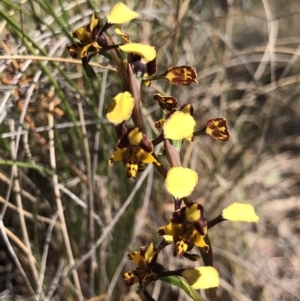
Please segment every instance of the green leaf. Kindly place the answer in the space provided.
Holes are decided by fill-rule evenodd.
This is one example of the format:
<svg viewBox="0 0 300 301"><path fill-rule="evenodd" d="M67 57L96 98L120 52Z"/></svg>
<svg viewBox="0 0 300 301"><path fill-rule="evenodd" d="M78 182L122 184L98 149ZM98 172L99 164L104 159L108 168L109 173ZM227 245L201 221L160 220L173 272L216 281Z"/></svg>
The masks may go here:
<svg viewBox="0 0 300 301"><path fill-rule="evenodd" d="M176 276L166 276L168 277L164 277L158 278L161 280L172 285L176 286L181 289L190 297L195 301L205 301L205 299L200 296L184 279Z"/></svg>

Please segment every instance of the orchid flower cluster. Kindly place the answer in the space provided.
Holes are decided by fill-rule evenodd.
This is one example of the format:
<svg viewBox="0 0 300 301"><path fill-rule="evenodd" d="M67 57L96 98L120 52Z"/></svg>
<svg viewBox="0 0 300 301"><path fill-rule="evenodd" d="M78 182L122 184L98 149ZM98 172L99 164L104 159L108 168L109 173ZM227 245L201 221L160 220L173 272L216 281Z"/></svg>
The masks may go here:
<svg viewBox="0 0 300 301"><path fill-rule="evenodd" d="M216 140L223 141L229 140L230 136L226 120L222 118L209 119L203 129L195 130L196 122L193 116L193 106L188 103L178 108L178 101L175 97L156 93L153 97L161 109L164 117L156 122L155 126L160 132L158 136L152 140L146 136L141 107L142 103L141 90L142 85L150 86L152 80L167 80L171 83L178 86L186 86L197 83L197 76L195 70L189 66L179 66L171 67L157 75L156 56L156 50L154 46L132 42L127 34L123 32L120 25L139 17L139 14L131 10L119 1L107 15L106 22L102 25L95 12L92 15L91 21L86 27L78 28L72 32L72 36L78 41L68 46L68 51L73 58L81 58L83 67L88 77L92 78L97 75L89 64L92 58L99 55L104 55L117 70L121 78L123 87L122 91L107 103L106 110L106 118L115 126L116 134L119 139L115 151L109 160L110 165L115 162L122 161L126 170L128 178L136 178L138 174L143 172L146 164L152 164L164 179L165 188L174 198L174 210L167 225L160 227L157 231L162 240L156 247L152 241L148 246L142 246L139 250L128 254L128 259L134 262L136 268L123 275L125 285L130 286L137 283L140 291L147 300L154 300L147 290L147 286L158 279L178 286L186 291L193 299L197 300L195 289L209 289L219 286L219 275L217 271L212 265L212 249L207 235L209 228L225 220L252 222L258 222L258 217L250 204L233 203L222 211L214 220L206 221L203 206L192 199L192 193L198 182L198 174L191 169L183 167L180 158L181 146L185 143L192 143L196 136L208 135ZM191 261L198 262L202 259L204 265L192 268L183 268L176 270L169 270L159 262L159 254L166 246L172 246L174 256L183 257ZM114 27L114 31L120 40L120 44L115 44L106 32L110 27ZM163 143L163 154L155 154L154 146ZM166 158L169 166L165 167L161 160L162 156ZM202 256L192 252L196 245ZM126 126L133 123L133 126ZM131 123L127 122L131 118Z"/></svg>

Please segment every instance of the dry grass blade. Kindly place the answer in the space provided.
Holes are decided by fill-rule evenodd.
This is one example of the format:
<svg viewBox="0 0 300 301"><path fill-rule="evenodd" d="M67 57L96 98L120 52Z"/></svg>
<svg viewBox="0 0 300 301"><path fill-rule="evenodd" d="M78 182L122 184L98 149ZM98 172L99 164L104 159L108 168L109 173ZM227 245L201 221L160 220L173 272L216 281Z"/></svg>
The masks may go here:
<svg viewBox="0 0 300 301"><path fill-rule="evenodd" d="M19 216L23 238L27 251L28 258L28 262L33 276L33 287L36 287L37 285L38 276L36 266L36 262L32 253L31 245L30 242L27 228L25 219L21 195L19 192L20 190L20 186L18 178L18 169L16 165L11 166L13 170L14 184L14 191L16 191L16 198ZM11 141L11 155L14 160L16 160L17 154L17 149L14 138ZM10 127L11 131L14 131L14 122L15 121L11 120Z"/></svg>
<svg viewBox="0 0 300 301"><path fill-rule="evenodd" d="M63 239L65 244L66 250L68 256L69 264L74 265L74 260L73 253L71 247L68 231L64 215L64 212L60 195L59 184L57 175L53 173L53 183L55 195L56 202L58 210L58 215L60 220ZM56 159L54 145L54 134L53 130L49 130L49 143L50 165L54 172L56 169ZM72 273L77 293L79 301L83 300L80 283L79 280L78 275L76 270L73 270ZM54 119L52 114L48 114L48 122L50 127L52 128L54 124ZM52 102L49 106L49 110L54 110L54 103Z"/></svg>
<svg viewBox="0 0 300 301"><path fill-rule="evenodd" d="M48 255L49 246L51 239L51 235L54 227L56 223L56 221L58 217L58 213L56 213L51 220L51 224L50 222L46 235L46 237L43 252L39 277L37 289L36 291L37 299L40 300L44 299L45 295L44 297L43 287L45 275L46 265L46 263Z"/></svg>

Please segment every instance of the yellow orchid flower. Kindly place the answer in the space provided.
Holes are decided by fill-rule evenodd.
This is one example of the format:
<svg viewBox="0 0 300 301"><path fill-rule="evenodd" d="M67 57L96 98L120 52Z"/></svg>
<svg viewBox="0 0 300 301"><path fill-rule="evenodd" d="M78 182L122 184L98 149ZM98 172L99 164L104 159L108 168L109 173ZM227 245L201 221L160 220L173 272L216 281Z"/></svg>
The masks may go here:
<svg viewBox="0 0 300 301"><path fill-rule="evenodd" d="M195 245L202 248L206 251L208 251L209 246L205 243L204 238L207 232L207 225L206 220L203 213L203 207L199 204L194 202L190 202L180 209L175 211L172 215L170 219L170 223L165 226L158 229L158 234L163 235L168 237L171 236L173 237L174 247L174 255L184 256L194 261L194 257L187 253L186 252L192 249Z"/></svg>
<svg viewBox="0 0 300 301"><path fill-rule="evenodd" d="M138 282L142 283L147 277L155 277L155 273L152 270L155 264L156 264L157 256L158 254L156 249L153 244L152 242L149 247L141 247L139 251L135 251L127 255L127 258L135 263L136 267L135 271L130 271L124 274L123 276L125 283L126 286L130 286Z"/></svg>
<svg viewBox="0 0 300 301"><path fill-rule="evenodd" d="M126 133L121 137L117 145L118 149L114 152L109 161L110 166L114 162L118 161L125 160L126 163L127 175L129 177L135 178L141 163L150 164L150 163L154 164L161 165L160 163L152 154L154 150L153 146L151 142L138 127L128 129Z"/></svg>

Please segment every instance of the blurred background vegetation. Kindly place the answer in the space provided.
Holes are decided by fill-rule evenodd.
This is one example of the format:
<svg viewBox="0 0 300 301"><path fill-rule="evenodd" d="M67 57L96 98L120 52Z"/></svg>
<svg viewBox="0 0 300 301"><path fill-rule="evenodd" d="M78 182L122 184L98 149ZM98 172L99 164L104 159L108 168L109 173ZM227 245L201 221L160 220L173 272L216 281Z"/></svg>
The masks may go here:
<svg viewBox="0 0 300 301"><path fill-rule="evenodd" d="M98 76L94 81L85 76L80 61L75 62L69 57L66 47L71 41L70 33L73 29L88 24L94 7L99 17L104 18L116 1L66 0L2 0L0 4L0 210L0 300L11 300L38 300L141 300L134 287L127 289L122 280L123 271L134 268L126 258L127 253L153 241L158 244L157 228L165 224L173 210L172 197L166 193L161 176L150 165L135 181L127 179L124 167L120 162L108 167L108 160L115 149L116 137L113 126L107 123L103 112L108 100L119 92L121 83L116 72L105 58L97 56L95 70ZM300 155L300 84L300 37L299 26L300 2L293 0L183 0L147 1L125 0L125 4L143 16L122 27L130 36L132 41L154 44L158 51L157 60L158 72L171 66L187 64L196 69L199 83L185 88L172 86L165 82L153 82L150 88L144 88L142 97L148 137L156 137L154 123L159 117L159 108L152 97L155 92L175 96L181 105L190 101L194 107L198 129L202 128L207 120L216 117L227 117L232 136L228 143L213 141L209 137L197 138L191 143L185 143L182 158L185 165L197 170L200 180L193 197L204 205L207 219L213 219L224 207L235 201L252 203L261 219L257 225L225 223L210 230L215 265L221 275L221 285L217 292L221 300L300 300L300 222ZM161 300L190 300L187 296L173 287L156 282L153 288L153 298ZM160 258L170 269L189 264L186 260L172 257L172 249L166 248Z"/></svg>

